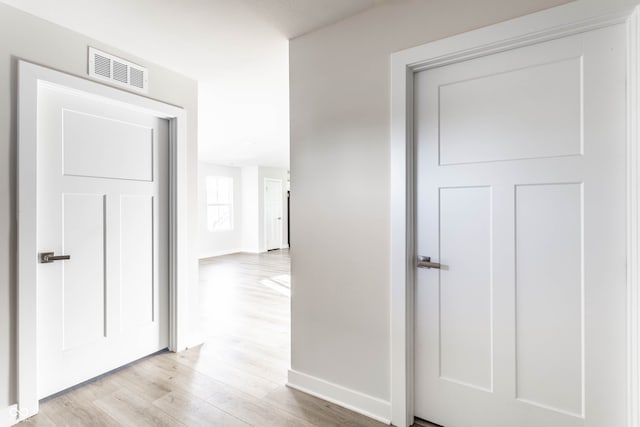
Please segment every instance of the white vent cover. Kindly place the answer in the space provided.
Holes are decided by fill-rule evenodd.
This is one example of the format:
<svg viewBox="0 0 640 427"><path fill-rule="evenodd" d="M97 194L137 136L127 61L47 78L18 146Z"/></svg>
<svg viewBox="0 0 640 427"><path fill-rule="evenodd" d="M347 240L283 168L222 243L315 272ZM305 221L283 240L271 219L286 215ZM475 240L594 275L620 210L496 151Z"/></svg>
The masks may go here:
<svg viewBox="0 0 640 427"><path fill-rule="evenodd" d="M148 89L148 70L143 67L107 53L103 52L89 46L88 68L89 68L89 76L138 91L146 93Z"/></svg>

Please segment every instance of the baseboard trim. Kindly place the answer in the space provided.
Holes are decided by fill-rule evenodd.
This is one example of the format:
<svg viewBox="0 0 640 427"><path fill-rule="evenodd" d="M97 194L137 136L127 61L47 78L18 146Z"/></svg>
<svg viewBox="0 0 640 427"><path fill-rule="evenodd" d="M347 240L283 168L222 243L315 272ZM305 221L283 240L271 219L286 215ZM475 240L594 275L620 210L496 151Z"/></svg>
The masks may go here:
<svg viewBox="0 0 640 427"><path fill-rule="evenodd" d="M13 426L24 419L18 416L18 412L17 403L10 406L2 409L0 409L0 427L6 427Z"/></svg>
<svg viewBox="0 0 640 427"><path fill-rule="evenodd" d="M287 386L297 390L319 398L343 407L389 425L391 424L391 403L339 385L293 370L289 370Z"/></svg>
<svg viewBox="0 0 640 427"><path fill-rule="evenodd" d="M216 251L206 252L201 253L198 258L200 259L204 259L214 257L222 256L242 252L242 250L237 248L238 249L232 249Z"/></svg>
<svg viewBox="0 0 640 427"><path fill-rule="evenodd" d="M257 248L244 248L240 250L239 249L239 253L257 254L261 253L260 252Z"/></svg>

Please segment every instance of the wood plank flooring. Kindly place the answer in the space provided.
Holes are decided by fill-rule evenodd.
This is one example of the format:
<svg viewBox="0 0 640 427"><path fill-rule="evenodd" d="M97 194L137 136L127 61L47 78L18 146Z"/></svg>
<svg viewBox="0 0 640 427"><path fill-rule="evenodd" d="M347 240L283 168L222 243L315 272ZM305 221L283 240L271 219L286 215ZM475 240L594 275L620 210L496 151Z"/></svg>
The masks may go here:
<svg viewBox="0 0 640 427"><path fill-rule="evenodd" d="M202 260L200 264L200 280L201 328L206 340L205 344L179 353L161 352L41 402L40 414L25 421L20 425L49 426L302 426L350 426L377 427L383 424L312 396L285 387L290 352L289 333L290 326L289 283L289 251L275 251L264 254L236 254Z"/></svg>

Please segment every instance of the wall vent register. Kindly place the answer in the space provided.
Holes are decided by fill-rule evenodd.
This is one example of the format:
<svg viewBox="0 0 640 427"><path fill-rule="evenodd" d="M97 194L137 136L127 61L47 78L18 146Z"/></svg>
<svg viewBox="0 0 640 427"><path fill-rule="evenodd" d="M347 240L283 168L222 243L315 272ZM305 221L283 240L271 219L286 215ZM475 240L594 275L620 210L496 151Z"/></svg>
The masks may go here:
<svg viewBox="0 0 640 427"><path fill-rule="evenodd" d="M89 76L120 86L122 86L140 92L147 93L148 89L148 69L123 59L91 47L89 47L88 58L88 68Z"/></svg>

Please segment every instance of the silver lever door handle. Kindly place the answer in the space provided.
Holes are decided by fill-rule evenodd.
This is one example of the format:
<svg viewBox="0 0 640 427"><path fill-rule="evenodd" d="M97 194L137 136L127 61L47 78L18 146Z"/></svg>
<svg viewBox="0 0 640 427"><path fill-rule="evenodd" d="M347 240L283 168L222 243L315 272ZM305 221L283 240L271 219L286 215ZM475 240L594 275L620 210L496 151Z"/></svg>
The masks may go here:
<svg viewBox="0 0 640 427"><path fill-rule="evenodd" d="M438 269L442 268L440 263L431 262L431 258L430 257L418 256L417 261L417 267L420 268L425 268L429 269L433 268Z"/></svg>
<svg viewBox="0 0 640 427"><path fill-rule="evenodd" d="M70 255L62 255L56 256L55 257L54 252L42 252L44 253L40 253L40 262L43 263L51 263L55 261L62 260L70 260Z"/></svg>

